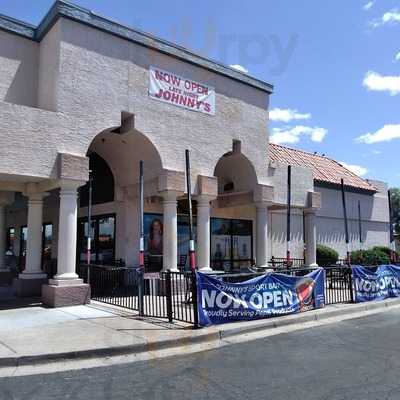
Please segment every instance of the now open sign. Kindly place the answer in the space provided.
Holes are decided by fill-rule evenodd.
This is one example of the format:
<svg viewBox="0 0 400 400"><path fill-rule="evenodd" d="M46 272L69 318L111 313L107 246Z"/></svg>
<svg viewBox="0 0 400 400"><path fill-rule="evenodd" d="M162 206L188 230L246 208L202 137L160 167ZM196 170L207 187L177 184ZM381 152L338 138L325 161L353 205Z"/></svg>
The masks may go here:
<svg viewBox="0 0 400 400"><path fill-rule="evenodd" d="M188 79L182 77L171 72L165 71L152 66L150 68L149 96L154 99L172 104L176 106L211 115L215 115L215 90L213 87Z"/></svg>

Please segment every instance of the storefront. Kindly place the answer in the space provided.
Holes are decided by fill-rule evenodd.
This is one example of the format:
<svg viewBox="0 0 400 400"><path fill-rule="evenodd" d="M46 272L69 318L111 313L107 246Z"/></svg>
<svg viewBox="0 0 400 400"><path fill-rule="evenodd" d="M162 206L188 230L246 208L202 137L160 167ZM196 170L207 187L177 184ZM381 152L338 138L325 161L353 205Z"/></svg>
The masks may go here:
<svg viewBox="0 0 400 400"><path fill-rule="evenodd" d="M283 257L286 251L284 215L287 199L287 159L280 154L275 158L268 137L268 107L273 85L165 41L108 20L70 3L56 2L38 28L0 15L0 69L6 71L0 77L0 254L12 245L26 267L16 281L16 291L21 295L43 294L43 302L48 305L87 302L89 289L76 274L76 265L86 260L89 170L92 178L92 263L111 264L121 259L128 268L138 266L139 242L139 162L144 161L145 234L146 263L154 270L175 270L187 268L188 226L186 207L185 151L189 150L191 158L191 184L194 203L197 266L204 272L214 269L230 271L244 269L252 264L266 268L272 255ZM301 162L291 164L292 210L295 217L305 215L304 226L298 224L293 231L292 252L295 257L302 255L306 243L306 265L315 265L317 213L323 210L325 219L338 216L330 199L337 195L316 187L312 161L306 165ZM369 208L369 218L381 224L375 231L383 232L388 222L375 210L382 206L384 189L351 180L350 187L364 185L365 203ZM54 277L49 282L42 263L50 258L56 268ZM324 195L327 209L321 209L321 199Z"/></svg>

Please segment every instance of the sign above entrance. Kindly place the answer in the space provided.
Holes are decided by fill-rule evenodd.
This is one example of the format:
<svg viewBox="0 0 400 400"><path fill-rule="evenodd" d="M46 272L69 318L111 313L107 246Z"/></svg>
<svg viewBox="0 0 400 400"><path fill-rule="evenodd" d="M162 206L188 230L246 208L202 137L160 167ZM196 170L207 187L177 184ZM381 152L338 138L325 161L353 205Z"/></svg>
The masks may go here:
<svg viewBox="0 0 400 400"><path fill-rule="evenodd" d="M151 66L150 69L149 95L154 99L172 104L177 106L211 115L215 115L215 88L182 77L170 72Z"/></svg>

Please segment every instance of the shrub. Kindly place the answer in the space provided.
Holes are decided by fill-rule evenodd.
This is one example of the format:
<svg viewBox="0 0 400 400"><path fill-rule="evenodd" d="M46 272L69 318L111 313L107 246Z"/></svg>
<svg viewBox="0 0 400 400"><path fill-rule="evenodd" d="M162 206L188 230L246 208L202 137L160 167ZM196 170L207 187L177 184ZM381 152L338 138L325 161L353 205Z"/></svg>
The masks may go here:
<svg viewBox="0 0 400 400"><path fill-rule="evenodd" d="M321 266L325 266L335 264L338 260L339 256L338 252L331 248L330 247L318 244L317 246L316 257L317 264Z"/></svg>
<svg viewBox="0 0 400 400"><path fill-rule="evenodd" d="M373 249L353 251L351 254L351 261L353 265L373 266L377 265L388 264L390 263L390 256L385 252L379 249L373 248Z"/></svg>
<svg viewBox="0 0 400 400"><path fill-rule="evenodd" d="M385 253L389 258L390 260L391 255L391 251L392 251L389 247L385 246L376 246L372 248L372 250L381 251ZM398 260L399 258L399 252L395 252Z"/></svg>

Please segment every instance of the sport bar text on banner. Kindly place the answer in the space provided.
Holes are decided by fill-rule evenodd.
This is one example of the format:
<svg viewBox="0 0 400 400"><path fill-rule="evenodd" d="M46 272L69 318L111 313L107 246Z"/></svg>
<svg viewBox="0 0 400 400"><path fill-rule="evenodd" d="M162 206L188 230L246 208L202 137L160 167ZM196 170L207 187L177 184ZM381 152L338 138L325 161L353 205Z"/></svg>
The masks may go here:
<svg viewBox="0 0 400 400"><path fill-rule="evenodd" d="M298 277L275 273L267 274L239 283L226 283L219 278L196 272L199 319L200 326L205 326L243 320L250 320L305 311L316 308L320 308L325 305L324 290L324 270L320 268L304 276Z"/></svg>
<svg viewBox="0 0 400 400"><path fill-rule="evenodd" d="M184 78L173 73L151 66L149 73L150 77L149 88L149 94L151 98L191 110L213 115L215 114L215 88Z"/></svg>
<svg viewBox="0 0 400 400"><path fill-rule="evenodd" d="M383 265L378 267L370 267L370 268L358 266L352 267L352 275L354 284L355 296L355 302L363 302L377 300L383 300L392 297L400 297L400 267L392 265Z"/></svg>

